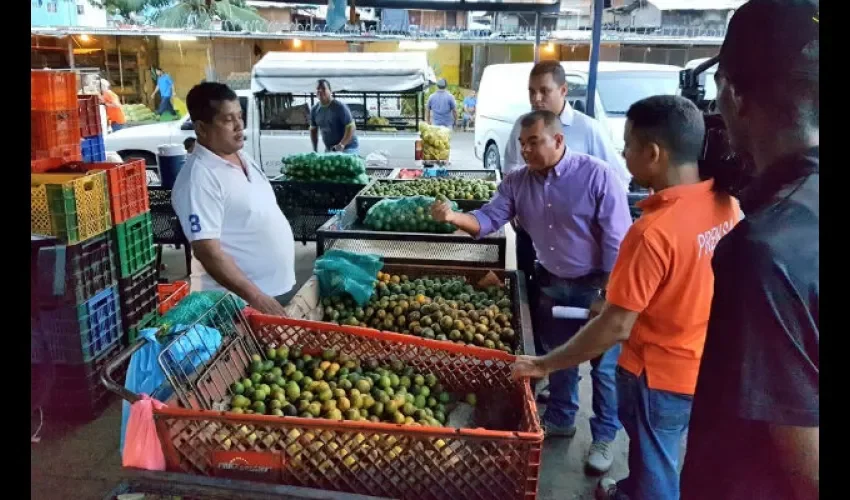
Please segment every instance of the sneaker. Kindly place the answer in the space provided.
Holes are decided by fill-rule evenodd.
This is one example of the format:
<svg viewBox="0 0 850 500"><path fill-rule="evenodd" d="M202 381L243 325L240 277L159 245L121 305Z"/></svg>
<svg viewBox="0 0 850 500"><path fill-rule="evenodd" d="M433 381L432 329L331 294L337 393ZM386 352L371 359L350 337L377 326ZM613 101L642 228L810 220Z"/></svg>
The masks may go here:
<svg viewBox="0 0 850 500"><path fill-rule="evenodd" d="M590 447L586 463L587 472L591 474L602 474L608 471L612 465L613 461L612 442L600 441L594 441Z"/></svg>
<svg viewBox="0 0 850 500"><path fill-rule="evenodd" d="M613 478L607 477L600 480L595 491L595 496L596 500L616 500L618 497L618 486L616 481Z"/></svg>
<svg viewBox="0 0 850 500"><path fill-rule="evenodd" d="M541 425L543 429L545 438L552 437L560 437L571 438L575 435L577 430L575 425L562 427L556 426L550 423L546 422L542 422Z"/></svg>

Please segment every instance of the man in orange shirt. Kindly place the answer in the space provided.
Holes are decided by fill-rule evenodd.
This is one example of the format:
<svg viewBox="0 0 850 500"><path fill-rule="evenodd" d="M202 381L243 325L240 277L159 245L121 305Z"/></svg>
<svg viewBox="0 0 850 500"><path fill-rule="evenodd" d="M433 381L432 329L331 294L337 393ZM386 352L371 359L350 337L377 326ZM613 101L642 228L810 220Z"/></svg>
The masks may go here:
<svg viewBox="0 0 850 500"><path fill-rule="evenodd" d="M543 357L520 356L512 369L515 378L541 378L556 370L569 368L596 357L622 341L623 347L617 370L618 414L629 437L629 477L619 483L609 478L602 479L597 494L600 498L629 498L635 500L679 500L679 459L681 443L687 428L708 323L713 287L711 257L718 240L732 229L740 217L736 200L727 194L715 191L713 180L702 181L698 169L705 131L702 113L688 100L675 96L654 96L635 103L627 113L624 156L635 181L656 193L642 202L643 216L632 226L623 241L607 287L607 297L591 309L591 315L599 314L567 343Z"/></svg>
<svg viewBox="0 0 850 500"><path fill-rule="evenodd" d="M119 98L115 92L111 90L111 87L108 81L101 79L102 99L106 108L107 117L112 126L112 130L115 131L121 130L125 126L126 120Z"/></svg>

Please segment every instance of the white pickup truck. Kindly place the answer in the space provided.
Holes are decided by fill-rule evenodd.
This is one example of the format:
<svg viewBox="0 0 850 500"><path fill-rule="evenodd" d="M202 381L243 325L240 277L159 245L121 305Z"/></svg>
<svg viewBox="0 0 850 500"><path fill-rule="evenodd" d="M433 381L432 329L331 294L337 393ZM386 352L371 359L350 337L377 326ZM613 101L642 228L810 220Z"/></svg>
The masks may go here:
<svg viewBox="0 0 850 500"><path fill-rule="evenodd" d="M329 80L334 91L346 95L341 100L348 103L359 126L370 116L376 116L376 103L402 99L399 95L418 96L422 88L434 81L433 71L428 64L425 53L297 53L272 53L263 57L252 70L251 90L236 90L244 114L246 140L245 151L263 165L264 169L271 177L280 173L282 156L312 151L309 131L303 120L298 127L282 127L269 115L271 106L284 102L287 109L300 106L305 109L320 77ZM165 144L180 144L188 137L195 137L192 121L187 116L179 121L124 128L105 137L105 150L119 153L124 159L143 158L149 166L156 165L158 146ZM415 144L419 137L414 117L396 131L358 129L357 133L361 156L366 157L373 152L383 154L389 161L389 166L408 166L415 160ZM389 105L385 116L395 126L399 119L399 105ZM359 93L366 98L366 113L351 96ZM320 138L319 151L324 149Z"/></svg>

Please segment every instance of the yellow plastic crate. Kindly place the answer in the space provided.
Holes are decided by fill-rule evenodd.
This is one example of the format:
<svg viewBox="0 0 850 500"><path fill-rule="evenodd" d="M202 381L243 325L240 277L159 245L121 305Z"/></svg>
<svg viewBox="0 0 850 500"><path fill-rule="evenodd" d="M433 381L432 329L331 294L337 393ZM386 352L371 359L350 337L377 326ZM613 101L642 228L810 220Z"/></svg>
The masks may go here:
<svg viewBox="0 0 850 500"><path fill-rule="evenodd" d="M71 244L86 240L105 232L111 227L111 219L105 171L98 171L93 173L79 174L31 174L31 233L54 236L67 243Z"/></svg>

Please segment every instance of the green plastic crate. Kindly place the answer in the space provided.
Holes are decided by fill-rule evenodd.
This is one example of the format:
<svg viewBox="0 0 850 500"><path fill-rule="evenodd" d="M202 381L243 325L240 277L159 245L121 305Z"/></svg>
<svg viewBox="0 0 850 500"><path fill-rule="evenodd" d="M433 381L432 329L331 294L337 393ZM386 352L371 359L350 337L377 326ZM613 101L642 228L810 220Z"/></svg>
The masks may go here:
<svg viewBox="0 0 850 500"><path fill-rule="evenodd" d="M135 217L115 226L115 235L119 258L120 278L128 278L155 262L155 252L153 236L152 221L150 211Z"/></svg>

